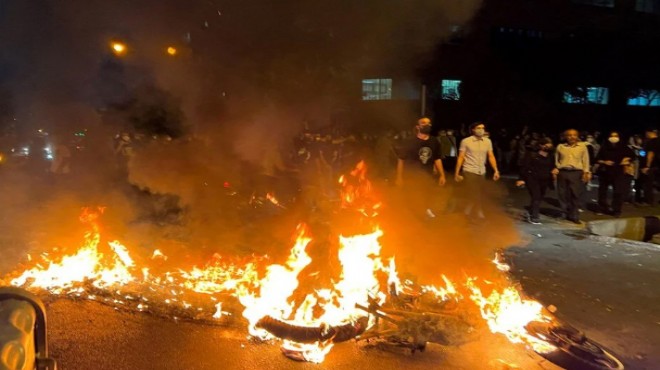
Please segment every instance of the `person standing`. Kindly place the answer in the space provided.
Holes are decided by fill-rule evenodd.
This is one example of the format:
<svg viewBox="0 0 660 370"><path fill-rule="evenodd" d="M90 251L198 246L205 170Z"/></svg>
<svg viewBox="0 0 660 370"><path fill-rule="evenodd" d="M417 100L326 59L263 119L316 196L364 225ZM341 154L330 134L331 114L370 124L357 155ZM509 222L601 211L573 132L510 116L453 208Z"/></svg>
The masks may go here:
<svg viewBox="0 0 660 370"><path fill-rule="evenodd" d="M407 174L407 180L414 180L414 186L418 186L423 193L423 200L424 204L419 206L425 206L427 216L431 218L435 217L433 202L433 187L436 185L443 186L446 181L445 174L441 157L442 155L439 141L430 137L431 129L431 122L429 118L424 117L419 119L415 128L417 132L415 136L406 142L397 151L396 186L402 186L404 182L404 169ZM437 176L437 180L433 178Z"/></svg>
<svg viewBox="0 0 660 370"><path fill-rule="evenodd" d="M440 143L442 154L442 159L444 163L450 170L454 168L456 162L457 152L458 152L457 147L456 138L453 134L453 130L440 130L438 134L438 140Z"/></svg>
<svg viewBox="0 0 660 370"><path fill-rule="evenodd" d="M651 129L646 129L646 138L647 140L644 146L644 149L646 156L640 160L640 177L639 175L640 185L644 194L643 203L640 205L654 205L654 190L655 176L657 171L658 163L657 157L660 151L660 138L659 140L657 130Z"/></svg>
<svg viewBox="0 0 660 370"><path fill-rule="evenodd" d="M610 213L615 217L619 217L621 214L624 196L630 192L630 178L625 171L627 166L631 165L634 154L630 148L620 141L620 137L618 132L611 132L607 142L603 144L598 153L596 160L598 167L597 175L599 180L598 199L598 205L602 213ZM607 201L607 193L611 185L613 189L612 205L611 211Z"/></svg>
<svg viewBox="0 0 660 370"><path fill-rule="evenodd" d="M541 224L539 215L540 205L547 189L552 183L552 171L555 166L553 157L551 154L553 148L553 144L551 138L541 138L538 143L536 151L528 151L522 163L519 180L515 183L519 187L526 186L531 198L529 209L529 222L533 224Z"/></svg>
<svg viewBox="0 0 660 370"><path fill-rule="evenodd" d="M476 211L478 219L484 219L483 206L484 188L485 186L486 162L488 162L494 171L493 180L498 182L500 175L497 166L497 162L493 152L493 148L491 140L485 136L485 125L481 122L477 122L470 125L470 130L472 135L462 140L459 149L459 154L455 171L455 181L460 182L465 181L465 189L470 200L465 210L465 214L468 216L474 211Z"/></svg>
<svg viewBox="0 0 660 370"><path fill-rule="evenodd" d="M567 220L580 224L578 212L581 194L585 187L584 185L590 180L591 176L588 150L585 143L579 141L578 136L578 131L574 129L570 129L564 132L565 143L558 145L555 154L555 167L552 172L557 179L557 184L558 196Z"/></svg>
<svg viewBox="0 0 660 370"><path fill-rule="evenodd" d="M626 169L629 174L632 178L633 186L633 194L628 194L628 199L632 203L637 203L641 202L643 192L641 186L639 179L640 171L640 164L645 162L645 153L643 149L643 138L639 135L633 135L629 140L628 147L632 150L635 155L632 162L632 166Z"/></svg>

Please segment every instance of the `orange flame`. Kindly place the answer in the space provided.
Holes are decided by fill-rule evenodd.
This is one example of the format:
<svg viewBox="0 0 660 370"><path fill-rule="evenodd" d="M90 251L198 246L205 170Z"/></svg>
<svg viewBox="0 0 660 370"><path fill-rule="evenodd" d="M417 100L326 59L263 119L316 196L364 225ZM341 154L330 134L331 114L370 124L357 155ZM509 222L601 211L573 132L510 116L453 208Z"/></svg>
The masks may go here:
<svg viewBox="0 0 660 370"><path fill-rule="evenodd" d="M529 345L537 352L542 353L546 353L554 351L556 347L549 343L529 334L525 328L531 321L542 322L552 322L551 318L543 314L543 307L539 302L525 299L523 299L515 288L511 287L506 288L501 292L493 290L489 296L485 297L479 288L475 285L474 280L469 280L467 285L471 292L470 298L479 306L482 316L487 322L490 329L493 333L499 333L504 334L512 343L523 343Z"/></svg>
<svg viewBox="0 0 660 370"><path fill-rule="evenodd" d="M200 293L211 299L214 309L209 313L215 320L231 314L213 295L222 292L235 296L244 308L241 314L248 320L250 336L263 339L272 339L273 335L257 326L257 322L267 316L299 326L338 326L353 322L364 315L355 305L368 306L374 301L379 304L385 303L388 292L400 293L405 287L399 278L394 257L383 263L380 242L383 232L379 229L364 235L340 236L338 256L342 269L332 286L300 294L298 290L306 277L315 276L317 272L302 274L312 261L307 249L312 241L311 234L305 225L298 225L294 246L284 264L270 264L263 269L263 259L254 259L244 263L229 263L216 255L206 266L162 272L154 272L138 265L124 245L117 241L102 243L98 220L103 209L97 211L84 210L79 219L91 229L85 236L85 242L76 252L56 259L43 252L42 261L10 281L12 285L46 289L55 294L69 293L80 294L86 292L83 283L89 282L96 288L120 294L119 287L138 282L153 290L165 291L168 296L163 302L169 305L178 305L187 310L196 309L185 294ZM467 296L478 306L491 331L505 335L511 342L529 345L538 352L548 352L555 349L552 345L527 333L525 328L531 321L550 322L539 302L525 299L512 287L499 291L494 290L486 297L472 278L461 289L443 274L444 286L422 285L421 292L431 294L440 300L460 300ZM350 174L341 176L338 180L342 187L342 207L357 210L364 216L375 217L381 205L375 198L371 183L366 177L366 165L361 161ZM285 340L281 345L285 351L296 351L306 361L321 362L334 345L331 341L303 344ZM136 303L139 311L147 310L151 301L143 297ZM159 249L155 249L150 259L166 260L167 256ZM493 261L501 270L505 270L498 253ZM280 204L272 193L266 196L274 204ZM86 298L96 301L97 295L88 293ZM124 304L120 299L114 299L115 304ZM137 298L121 295L128 300ZM305 297L296 302L294 297Z"/></svg>
<svg viewBox="0 0 660 370"><path fill-rule="evenodd" d="M340 176L339 183L341 186L341 204L342 208L351 208L356 210L366 217L374 217L378 215L378 210L381 206L381 203L375 199L374 191L371 183L367 177L367 166L364 161L360 161L348 176L344 175Z"/></svg>

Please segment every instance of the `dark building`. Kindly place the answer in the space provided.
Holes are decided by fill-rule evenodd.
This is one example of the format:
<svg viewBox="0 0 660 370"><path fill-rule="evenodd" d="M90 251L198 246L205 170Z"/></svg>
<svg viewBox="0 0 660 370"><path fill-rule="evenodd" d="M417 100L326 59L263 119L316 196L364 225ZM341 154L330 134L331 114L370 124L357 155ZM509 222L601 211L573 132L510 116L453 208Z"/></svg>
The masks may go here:
<svg viewBox="0 0 660 370"><path fill-rule="evenodd" d="M454 27L450 38L438 46L433 59L420 73L422 82L427 86L427 113L432 116L437 127L455 127L482 119L492 127L505 127L515 130L527 125L538 130L553 132L569 127L603 131L614 128L628 132L639 131L646 127L660 124L660 0L486 0L470 24ZM363 82L363 99L395 99L378 107L386 111L408 110L419 113L420 100L396 100L397 94L420 99L410 94L397 92L397 79L389 81L390 95L380 93L389 85L381 80L371 86ZM363 107L375 112L373 102L365 100Z"/></svg>

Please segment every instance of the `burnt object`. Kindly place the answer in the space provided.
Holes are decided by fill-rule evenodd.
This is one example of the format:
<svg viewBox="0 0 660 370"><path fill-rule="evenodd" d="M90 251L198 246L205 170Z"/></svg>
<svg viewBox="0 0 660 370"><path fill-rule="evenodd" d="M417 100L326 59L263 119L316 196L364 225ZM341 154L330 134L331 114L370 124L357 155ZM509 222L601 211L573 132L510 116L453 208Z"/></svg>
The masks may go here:
<svg viewBox="0 0 660 370"><path fill-rule="evenodd" d="M612 351L587 337L584 333L573 327L567 324L561 324L533 322L526 326L528 333L537 337L554 345L557 349L548 353L538 353L551 362L566 369L575 370L621 370L625 369L624 364L614 355Z"/></svg>
<svg viewBox="0 0 660 370"><path fill-rule="evenodd" d="M347 341L360 335L365 331L368 324L368 318L362 317L354 322L338 326L326 326L326 325L311 327L294 325L274 318L270 316L265 316L257 322L256 327L264 329L275 336L281 339L290 340L299 343L310 343L330 341L335 343Z"/></svg>

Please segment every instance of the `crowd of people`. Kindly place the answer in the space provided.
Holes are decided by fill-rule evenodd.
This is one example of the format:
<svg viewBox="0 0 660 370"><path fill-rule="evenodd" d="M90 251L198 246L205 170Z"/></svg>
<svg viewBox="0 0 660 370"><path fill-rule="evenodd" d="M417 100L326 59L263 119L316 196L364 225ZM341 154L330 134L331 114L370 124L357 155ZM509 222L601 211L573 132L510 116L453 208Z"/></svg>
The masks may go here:
<svg viewBox="0 0 660 370"><path fill-rule="evenodd" d="M450 185L461 190L453 193L461 197L465 214L480 221L485 218L483 206L488 178L498 182L501 173L518 176L517 186L526 188L529 194L529 222L540 223L540 208L548 189L556 190L561 211L568 221L580 223L580 212L590 209L597 213L620 217L624 203L632 203L640 207L655 205L655 178L659 168L657 155L660 143L656 129L647 129L643 135L632 135L626 141L617 130L602 136L600 132L579 132L571 128L554 136L532 131L526 126L518 134L511 134L504 128L490 134L482 121L455 129L435 128L429 118L423 117L409 128L400 131L390 130L379 135L344 133L334 130L318 131L304 130L294 140L292 145L265 154L259 181L269 187L278 182L283 172L294 173L301 188L307 188L310 198L332 198L337 196L336 180L340 174L346 173L361 159L370 164L371 176L401 187L411 178L421 194L433 194L440 187ZM54 141L50 170L55 175L68 173L72 154L60 140ZM132 156L135 145L141 141L139 137L123 132L115 138L114 151L122 163ZM417 205L430 217L434 217L439 210L429 203ZM598 186L597 204L589 204L588 190Z"/></svg>
<svg viewBox="0 0 660 370"><path fill-rule="evenodd" d="M437 129L437 136L432 136L432 125L430 119L423 117L412 129L399 132L390 131L379 136L361 135L338 136L303 133L297 142L296 156L300 164L317 159L329 173L340 173L360 159L366 159L374 165L376 174L382 178L400 186L404 183L404 174L425 173L430 180L418 190L426 194L434 191L429 187L442 186L450 182L462 189L467 199L465 213L477 219L485 218L482 206L487 178L499 180L500 172L518 175L517 186L527 188L530 198L528 221L536 224L540 223L540 206L549 188L556 190L560 208L566 220L580 224L580 213L590 208L597 213L620 217L624 203L632 203L640 207L654 205L655 177L659 166L657 157L659 141L656 129L647 129L643 135L632 135L625 141L619 132L613 131L604 137L600 132L590 133L569 129L554 136L531 131L526 126L519 134L511 135L504 128L491 135L483 122L479 122L459 129ZM598 187L597 203L590 207L588 197L589 189ZM436 212L429 206L425 211L434 218ZM452 170L453 176L447 175Z"/></svg>

